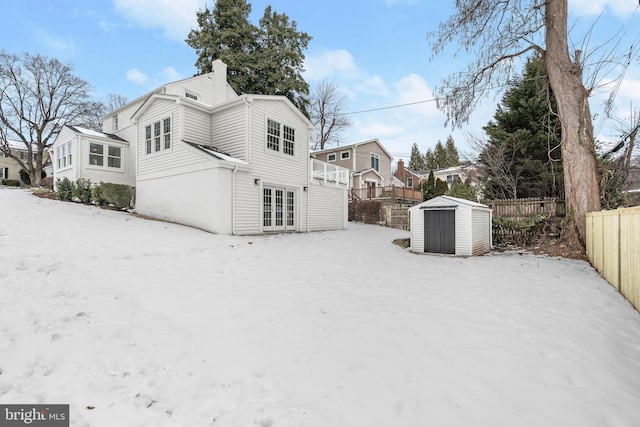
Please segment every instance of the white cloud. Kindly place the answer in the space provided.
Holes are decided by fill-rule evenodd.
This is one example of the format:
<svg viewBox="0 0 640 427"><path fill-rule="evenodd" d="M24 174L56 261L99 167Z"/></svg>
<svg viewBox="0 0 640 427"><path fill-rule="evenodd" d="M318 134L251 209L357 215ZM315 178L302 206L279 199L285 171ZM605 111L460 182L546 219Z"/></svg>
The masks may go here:
<svg viewBox="0 0 640 427"><path fill-rule="evenodd" d="M621 16L630 16L638 6L636 0L569 0L569 6L571 13L580 16L586 16L597 15L606 10L610 10L614 15Z"/></svg>
<svg viewBox="0 0 640 427"><path fill-rule="evenodd" d="M100 20L99 22L99 26L101 27L103 31L108 32L118 27L118 25L114 23L104 20Z"/></svg>
<svg viewBox="0 0 640 427"><path fill-rule="evenodd" d="M127 70L126 76L127 80L140 85L144 85L148 80L148 76L137 69L135 68L128 71Z"/></svg>
<svg viewBox="0 0 640 427"><path fill-rule="evenodd" d="M73 51L75 48L75 42L71 39L66 39L59 37L53 35L41 28L36 28L35 33L36 39L50 50L58 52L65 51Z"/></svg>
<svg viewBox="0 0 640 427"><path fill-rule="evenodd" d="M164 30L165 36L171 39L181 41L185 39L191 29L195 28L197 23L196 12L201 9L204 9L206 2L202 0L113 0L113 4L116 12L124 16L131 24L147 28L160 28Z"/></svg>
<svg viewBox="0 0 640 427"><path fill-rule="evenodd" d="M319 52L313 52L307 55L305 61L304 66L305 70L304 75L305 80L310 81L320 81L327 78L333 78L337 76L344 78L359 73L352 54L345 50L339 49L337 50L323 50Z"/></svg>
<svg viewBox="0 0 640 427"><path fill-rule="evenodd" d="M167 82L171 82L181 80L185 78L184 76L173 67L166 67L162 72L163 79Z"/></svg>

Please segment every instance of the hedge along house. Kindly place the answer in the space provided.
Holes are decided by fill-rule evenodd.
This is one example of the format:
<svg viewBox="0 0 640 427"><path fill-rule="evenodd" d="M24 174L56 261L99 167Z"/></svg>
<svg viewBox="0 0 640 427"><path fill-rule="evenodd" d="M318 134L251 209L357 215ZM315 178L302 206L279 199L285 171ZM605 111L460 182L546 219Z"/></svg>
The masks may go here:
<svg viewBox="0 0 640 427"><path fill-rule="evenodd" d="M446 196L438 196L410 208L411 224L411 234L410 251L424 253L451 254L462 256L481 255L490 251L492 247L492 210L485 205L467 200Z"/></svg>
<svg viewBox="0 0 640 427"><path fill-rule="evenodd" d="M312 124L286 97L265 95L237 95L226 82L226 65L217 59L210 73L167 84L125 105L104 118L103 127L130 144L121 161L135 170L136 212L155 218L189 225L211 232L225 234L256 234L268 232L344 229L347 225L348 170L315 168L309 156L309 134ZM89 173L85 177L97 182Z"/></svg>

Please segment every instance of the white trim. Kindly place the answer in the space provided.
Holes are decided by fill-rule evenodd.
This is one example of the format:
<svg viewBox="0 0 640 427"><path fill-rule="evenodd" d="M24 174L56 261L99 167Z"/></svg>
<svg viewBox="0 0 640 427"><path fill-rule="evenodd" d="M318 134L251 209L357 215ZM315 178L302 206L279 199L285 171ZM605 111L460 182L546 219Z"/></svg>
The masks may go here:
<svg viewBox="0 0 640 427"><path fill-rule="evenodd" d="M337 158L337 154L336 153L332 153L327 155L327 162L335 162ZM331 159L331 156L333 156L333 159Z"/></svg>
<svg viewBox="0 0 640 427"><path fill-rule="evenodd" d="M350 158L350 151L348 150L344 151L341 151L340 154L340 160L349 160ZM346 157L343 155L346 154Z"/></svg>

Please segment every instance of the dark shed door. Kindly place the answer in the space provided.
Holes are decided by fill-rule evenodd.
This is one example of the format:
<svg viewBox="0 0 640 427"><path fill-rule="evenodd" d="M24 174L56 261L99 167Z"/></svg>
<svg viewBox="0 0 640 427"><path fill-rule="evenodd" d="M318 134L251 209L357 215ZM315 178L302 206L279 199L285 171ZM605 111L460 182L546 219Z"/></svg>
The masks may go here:
<svg viewBox="0 0 640 427"><path fill-rule="evenodd" d="M424 251L431 253L455 254L455 210L424 210Z"/></svg>

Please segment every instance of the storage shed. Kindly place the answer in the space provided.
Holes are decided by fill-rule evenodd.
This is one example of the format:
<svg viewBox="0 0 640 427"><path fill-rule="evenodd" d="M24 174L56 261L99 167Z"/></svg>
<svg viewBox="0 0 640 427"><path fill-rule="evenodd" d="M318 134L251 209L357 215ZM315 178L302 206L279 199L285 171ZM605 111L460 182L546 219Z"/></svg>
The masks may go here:
<svg viewBox="0 0 640 427"><path fill-rule="evenodd" d="M452 254L462 256L480 255L489 252L492 246L492 210L488 206L467 200L446 196L439 196L409 208L411 220L411 241L410 250L414 252L427 253Z"/></svg>

